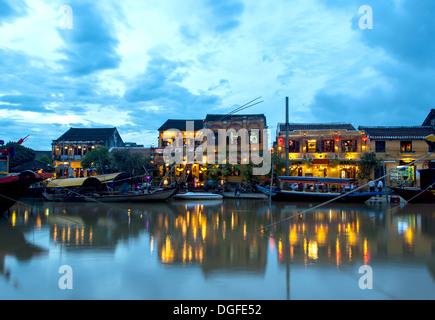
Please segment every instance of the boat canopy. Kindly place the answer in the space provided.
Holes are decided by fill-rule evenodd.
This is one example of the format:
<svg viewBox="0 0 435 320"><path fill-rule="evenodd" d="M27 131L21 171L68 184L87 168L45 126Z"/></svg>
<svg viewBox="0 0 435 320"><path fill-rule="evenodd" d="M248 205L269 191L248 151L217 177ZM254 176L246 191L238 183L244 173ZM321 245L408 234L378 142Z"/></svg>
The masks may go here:
<svg viewBox="0 0 435 320"><path fill-rule="evenodd" d="M358 181L357 179L332 178L324 177L311 177L289 176L279 176L278 179L283 182L290 183L301 183L322 184L344 185L346 185L347 186Z"/></svg>
<svg viewBox="0 0 435 320"><path fill-rule="evenodd" d="M95 187L100 190L102 184L112 183L118 178L125 175L124 173L115 173L111 174L80 178L75 178L59 179L51 180L47 185L47 187L52 188L70 188L91 187Z"/></svg>

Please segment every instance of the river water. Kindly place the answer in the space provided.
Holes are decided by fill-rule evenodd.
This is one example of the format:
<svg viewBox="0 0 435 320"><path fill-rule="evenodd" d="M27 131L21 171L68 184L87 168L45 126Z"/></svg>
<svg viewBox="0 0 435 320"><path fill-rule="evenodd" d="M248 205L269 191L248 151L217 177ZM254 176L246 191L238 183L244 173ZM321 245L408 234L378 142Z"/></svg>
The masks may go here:
<svg viewBox="0 0 435 320"><path fill-rule="evenodd" d="M435 206L411 204L399 206L395 204L350 205L330 204L320 207L304 203L270 203L266 200L226 199L218 202L206 201L200 203L173 201L168 203L140 204L58 203L34 201L17 204L0 221L0 299L118 299L175 300L230 300L369 299L435 299Z"/></svg>

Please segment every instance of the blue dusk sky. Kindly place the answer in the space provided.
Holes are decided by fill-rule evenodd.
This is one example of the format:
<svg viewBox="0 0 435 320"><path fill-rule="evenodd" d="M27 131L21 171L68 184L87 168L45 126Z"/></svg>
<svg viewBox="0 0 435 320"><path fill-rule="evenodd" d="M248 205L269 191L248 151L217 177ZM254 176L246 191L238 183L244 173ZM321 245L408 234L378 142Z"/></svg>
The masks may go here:
<svg viewBox="0 0 435 320"><path fill-rule="evenodd" d="M435 3L431 0L183 0L97 0L0 0L0 140L15 141L29 135L24 145L37 150L51 150L51 142L72 127L117 127L124 141L135 142L148 146L157 142L157 129L168 119L202 119L209 113L227 113L260 96L263 102L241 113L264 113L273 135L278 122L285 122L285 96L290 98L290 123L350 122L356 127L360 125L421 125L431 108L435 108ZM359 11L362 6L373 10Z"/></svg>

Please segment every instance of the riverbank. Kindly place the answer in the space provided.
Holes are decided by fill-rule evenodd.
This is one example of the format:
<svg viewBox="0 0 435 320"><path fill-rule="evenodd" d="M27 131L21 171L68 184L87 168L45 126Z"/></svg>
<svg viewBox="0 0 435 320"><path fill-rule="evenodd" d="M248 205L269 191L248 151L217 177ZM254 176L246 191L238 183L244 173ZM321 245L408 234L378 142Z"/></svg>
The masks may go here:
<svg viewBox="0 0 435 320"><path fill-rule="evenodd" d="M241 193L237 196L233 193L235 192L224 192L224 198L235 199L250 199L267 200L269 199L268 196L262 193Z"/></svg>
<svg viewBox="0 0 435 320"><path fill-rule="evenodd" d="M366 203L371 204L377 204L381 203L385 204L390 203L403 204L403 205L407 203L407 201L400 197L395 195L389 195L387 196L383 195L381 196L375 196L369 199ZM263 200L267 200L270 198L266 195L261 193L242 193L237 196L234 195L234 192L224 192L224 198L233 199L250 199Z"/></svg>
<svg viewBox="0 0 435 320"><path fill-rule="evenodd" d="M395 195L383 195L381 196L375 196L369 199L366 203L371 204L380 204L380 203L384 204L388 204L390 203L399 205L404 205L408 202L399 196Z"/></svg>

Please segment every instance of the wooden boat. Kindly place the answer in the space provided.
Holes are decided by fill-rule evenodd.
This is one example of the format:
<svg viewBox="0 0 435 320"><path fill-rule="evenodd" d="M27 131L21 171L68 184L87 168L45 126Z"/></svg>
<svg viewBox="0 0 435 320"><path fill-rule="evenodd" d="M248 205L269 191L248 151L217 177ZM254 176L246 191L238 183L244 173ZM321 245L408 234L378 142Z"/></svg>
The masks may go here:
<svg viewBox="0 0 435 320"><path fill-rule="evenodd" d="M93 176L91 177L76 178L60 179L56 179L52 180L47 184L45 189L42 194L43 199L47 201L66 202L85 202L87 197L92 197L94 194L103 190L103 184L106 184L106 180L105 180L99 176ZM114 178L110 176L108 181L111 182Z"/></svg>
<svg viewBox="0 0 435 320"><path fill-rule="evenodd" d="M168 189L160 189L152 191L148 193L135 192L114 194L96 194L91 197L86 197L85 200L89 202L89 201L106 202L157 202L166 201L175 194L178 190L178 188L172 188Z"/></svg>
<svg viewBox="0 0 435 320"><path fill-rule="evenodd" d="M47 185L46 191L42 194L45 201L68 202L155 202L166 201L178 191L178 186L162 188L151 190L145 192L141 190L133 191L128 191L130 183L134 185L137 181L129 174L120 172L117 173L81 178L59 179L50 181Z"/></svg>
<svg viewBox="0 0 435 320"><path fill-rule="evenodd" d="M425 138L426 143L432 148L433 148L434 151L435 149L435 135L433 134L430 135L426 137Z"/></svg>
<svg viewBox="0 0 435 320"><path fill-rule="evenodd" d="M36 173L30 170L24 170L18 174L9 174L9 157L15 155L15 148L13 144L6 149L0 150L0 214L2 214L15 204L24 194L33 183L39 182L51 177L51 174L47 173ZM27 137L23 139L21 139L16 143L20 145Z"/></svg>
<svg viewBox="0 0 435 320"><path fill-rule="evenodd" d="M16 175L9 175L4 177L0 177L0 214L4 213L18 201L24 194L30 186L31 184L42 181L50 177L52 174L43 174L35 173L29 170L26 170Z"/></svg>
<svg viewBox="0 0 435 320"><path fill-rule="evenodd" d="M271 189L257 186L259 190L269 196L275 201L302 202L327 202L325 201L348 203L362 203L374 196L382 194L379 192L351 192L353 186L358 181L355 179L330 178L314 177L288 177L282 176L278 178L280 182L280 187Z"/></svg>
<svg viewBox="0 0 435 320"><path fill-rule="evenodd" d="M188 192L184 193L180 193L173 196L173 199L178 200L218 200L223 199L223 196L219 194L194 192Z"/></svg>
<svg viewBox="0 0 435 320"><path fill-rule="evenodd" d="M396 194L401 197L405 200L411 203L435 203L435 190L426 190L418 188L406 188L394 187L390 186L389 188Z"/></svg>
<svg viewBox="0 0 435 320"><path fill-rule="evenodd" d="M430 169L419 170L420 174L420 188L416 187L411 188L409 187L396 187L390 186L389 188L396 194L401 197L405 200L411 203L435 203L435 168L428 168Z"/></svg>
<svg viewBox="0 0 435 320"><path fill-rule="evenodd" d="M178 191L178 188L170 188L166 189L160 189L145 193L139 191L135 192L128 192L124 193L120 192L112 193L89 193L70 190L63 190L63 192L51 193L44 192L43 196L46 201L63 202L161 202L166 201Z"/></svg>
<svg viewBox="0 0 435 320"><path fill-rule="evenodd" d="M53 189L69 189L73 190L86 189L92 189L99 191L107 189L107 185L111 184L130 183L135 183L134 179L132 179L130 174L120 172L103 175L101 175L86 177L77 178L55 179L50 181L45 187L55 190Z"/></svg>
<svg viewBox="0 0 435 320"><path fill-rule="evenodd" d="M91 196L93 195L91 194L85 194L72 190L57 190L49 192L46 191L42 192L42 196L45 201L56 202L86 202L86 197Z"/></svg>

